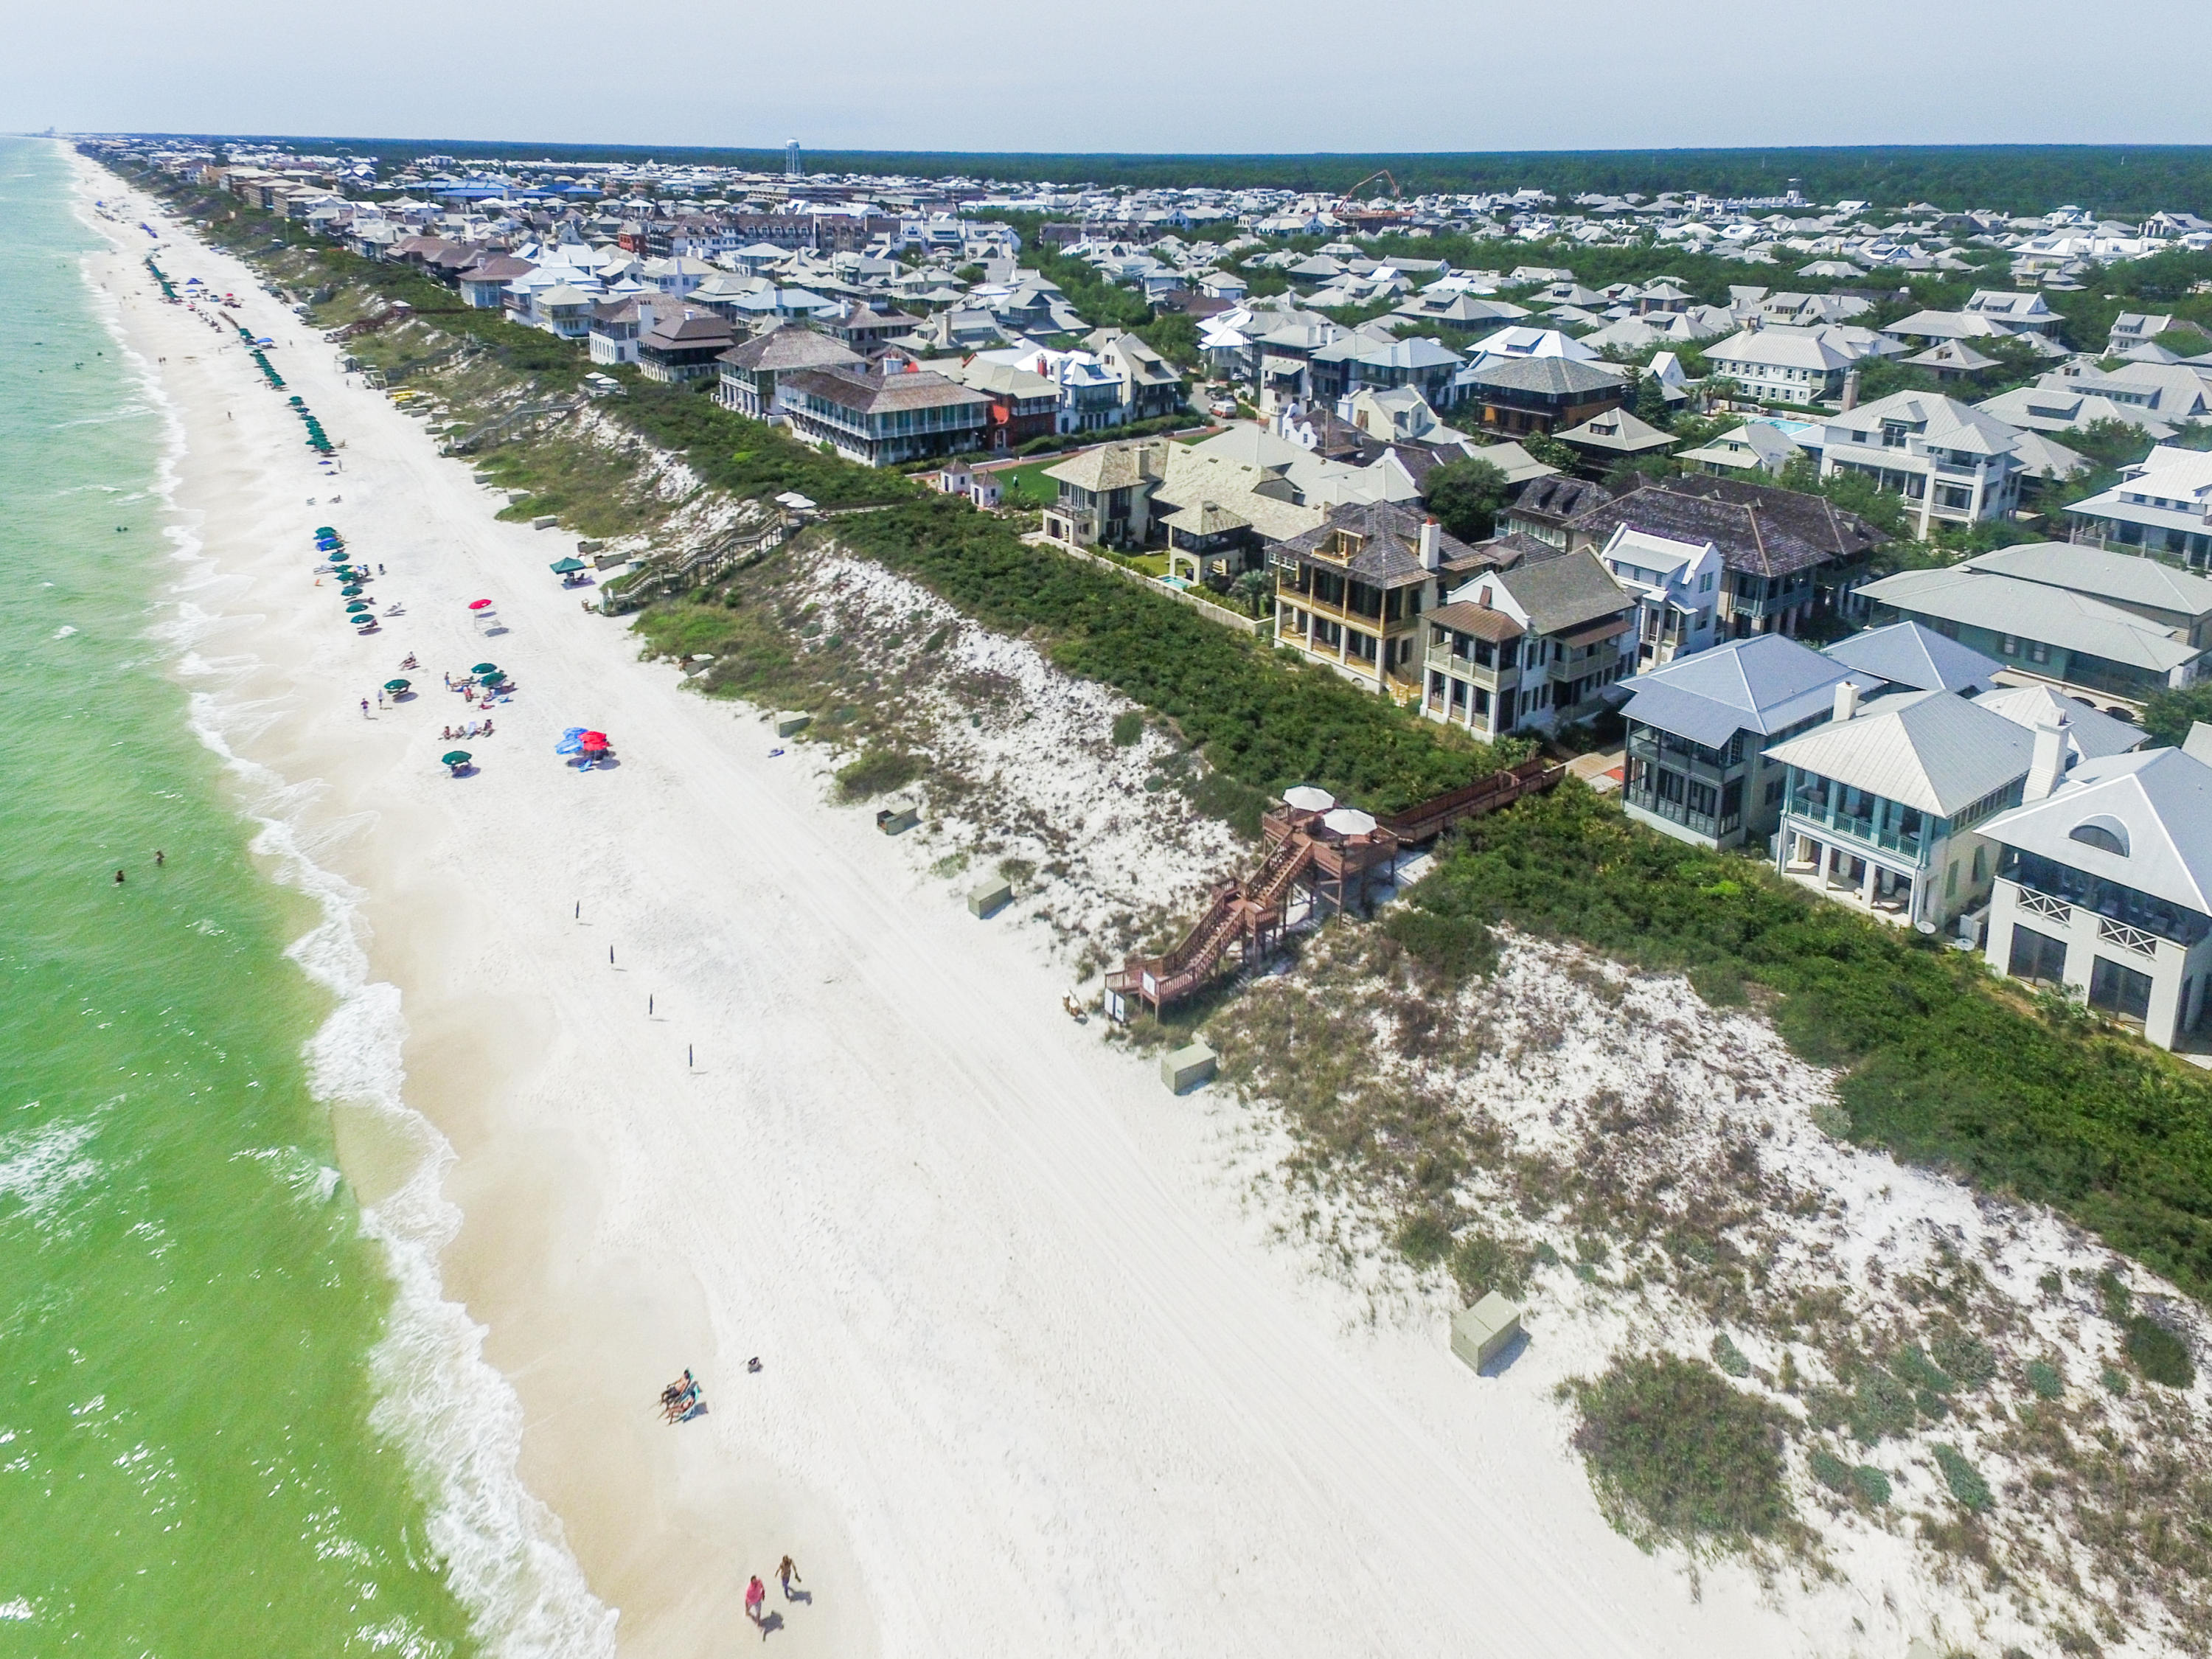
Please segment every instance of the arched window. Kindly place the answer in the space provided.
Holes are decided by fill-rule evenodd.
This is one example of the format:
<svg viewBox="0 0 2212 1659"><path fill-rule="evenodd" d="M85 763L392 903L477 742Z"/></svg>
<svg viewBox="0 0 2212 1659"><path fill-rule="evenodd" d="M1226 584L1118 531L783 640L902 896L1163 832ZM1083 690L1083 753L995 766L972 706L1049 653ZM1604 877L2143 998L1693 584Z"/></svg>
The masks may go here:
<svg viewBox="0 0 2212 1659"><path fill-rule="evenodd" d="M2100 817L2085 821L2069 832L2069 839L2122 857L2129 857L2130 848L2125 827L2112 818Z"/></svg>

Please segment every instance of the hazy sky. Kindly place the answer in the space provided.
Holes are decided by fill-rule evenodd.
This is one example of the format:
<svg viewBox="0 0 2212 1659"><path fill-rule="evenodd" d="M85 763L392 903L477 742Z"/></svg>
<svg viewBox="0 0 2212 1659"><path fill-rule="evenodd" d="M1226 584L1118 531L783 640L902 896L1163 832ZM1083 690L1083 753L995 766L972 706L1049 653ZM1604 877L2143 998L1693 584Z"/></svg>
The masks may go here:
<svg viewBox="0 0 2212 1659"><path fill-rule="evenodd" d="M1334 0L1119 0L1111 4L969 0L946 6L867 0L631 8L599 0L376 0L367 5L295 0L53 0L14 11L0 58L0 127L771 146L793 135L811 148L1287 152L1899 143L2212 143L2212 6L2201 0L1696 0L1407 1L1365 6Z"/></svg>

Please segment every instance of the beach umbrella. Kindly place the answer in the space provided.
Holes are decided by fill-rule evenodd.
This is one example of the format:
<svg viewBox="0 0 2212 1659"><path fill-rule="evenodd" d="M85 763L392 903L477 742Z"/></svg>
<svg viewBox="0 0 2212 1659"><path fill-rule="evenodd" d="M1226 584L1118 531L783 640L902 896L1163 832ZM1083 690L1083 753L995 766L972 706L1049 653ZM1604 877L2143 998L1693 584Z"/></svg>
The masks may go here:
<svg viewBox="0 0 2212 1659"><path fill-rule="evenodd" d="M1284 796L1285 803L1296 810L1326 813L1335 806L1335 799L1329 792L1313 786L1300 785L1287 790Z"/></svg>
<svg viewBox="0 0 2212 1659"><path fill-rule="evenodd" d="M406 692L410 687L411 682L404 678L396 678L385 683L385 690L394 694Z"/></svg>
<svg viewBox="0 0 2212 1659"><path fill-rule="evenodd" d="M490 607L492 603L489 599L480 599L470 602L467 608L472 611L481 611Z"/></svg>
<svg viewBox="0 0 2212 1659"><path fill-rule="evenodd" d="M441 763L456 770L461 766L469 763L471 757L469 751L455 750L447 753L441 757Z"/></svg>
<svg viewBox="0 0 2212 1659"><path fill-rule="evenodd" d="M551 564L549 568L555 574L566 574L586 568L583 561L574 557L567 557Z"/></svg>
<svg viewBox="0 0 2212 1659"><path fill-rule="evenodd" d="M315 535L325 537L335 537L337 533L333 526L325 526L316 527Z"/></svg>
<svg viewBox="0 0 2212 1659"><path fill-rule="evenodd" d="M1348 836L1364 835L1377 828L1376 820L1369 813L1351 808L1337 808L1327 813L1322 819L1324 827L1335 833Z"/></svg>
<svg viewBox="0 0 2212 1659"><path fill-rule="evenodd" d="M581 748L587 751L596 749L604 749L610 746L606 735L600 732L590 732L584 734L579 741Z"/></svg>
<svg viewBox="0 0 2212 1659"><path fill-rule="evenodd" d="M357 613L368 611L373 608L368 602L362 600L355 600L349 603L345 608L349 613Z"/></svg>
<svg viewBox="0 0 2212 1659"><path fill-rule="evenodd" d="M570 755L579 752L582 746L579 739L574 738L566 738L556 744L555 750L556 754Z"/></svg>
<svg viewBox="0 0 2212 1659"><path fill-rule="evenodd" d="M487 662L475 665L471 672L479 676L494 676L498 674L499 671L496 665Z"/></svg>

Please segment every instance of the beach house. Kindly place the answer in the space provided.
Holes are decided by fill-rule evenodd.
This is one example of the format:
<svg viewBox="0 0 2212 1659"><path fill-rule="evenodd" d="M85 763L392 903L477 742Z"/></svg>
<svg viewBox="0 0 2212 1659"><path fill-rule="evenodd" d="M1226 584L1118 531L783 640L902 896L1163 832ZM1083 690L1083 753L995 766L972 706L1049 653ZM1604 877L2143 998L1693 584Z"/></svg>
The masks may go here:
<svg viewBox="0 0 2212 1659"><path fill-rule="evenodd" d="M2060 765L2057 723L2038 729L2034 770L2021 803L1984 823L1982 836L2001 848L1984 948L1990 967L2014 979L2062 988L2166 1048L2185 1045L2205 1031L2212 991L2212 728L2198 725L2185 749L2161 748L2081 761L2069 772Z"/></svg>
<svg viewBox="0 0 2212 1659"><path fill-rule="evenodd" d="M1527 726L1546 730L1590 716L1602 707L1604 691L1632 671L1635 662L1635 600L1591 553L1580 551L1480 570L1451 589L1449 600L1423 617L1422 713L1487 739Z"/></svg>

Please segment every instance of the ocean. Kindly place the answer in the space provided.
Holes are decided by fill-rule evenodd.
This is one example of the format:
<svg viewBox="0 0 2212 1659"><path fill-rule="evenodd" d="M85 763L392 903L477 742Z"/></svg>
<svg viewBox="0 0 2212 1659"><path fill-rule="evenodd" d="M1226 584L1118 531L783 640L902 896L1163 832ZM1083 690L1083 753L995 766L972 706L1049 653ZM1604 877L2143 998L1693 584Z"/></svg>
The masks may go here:
<svg viewBox="0 0 2212 1659"><path fill-rule="evenodd" d="M278 783L228 755L217 664L195 654L194 542L164 500L176 435L163 400L108 331L80 259L99 240L73 210L69 158L51 143L0 139L0 708L6 718L0 828L0 1656L585 1654L611 1649L611 1626L512 1472L520 1408L476 1353L477 1331L436 1292L434 1253L453 1218L436 1194L442 1144L415 1119L420 1169L368 1212L335 1168L331 1099L369 1103L399 1120L397 994L368 983L344 891L289 842Z"/></svg>

